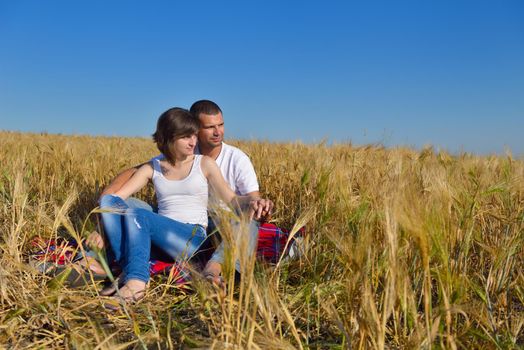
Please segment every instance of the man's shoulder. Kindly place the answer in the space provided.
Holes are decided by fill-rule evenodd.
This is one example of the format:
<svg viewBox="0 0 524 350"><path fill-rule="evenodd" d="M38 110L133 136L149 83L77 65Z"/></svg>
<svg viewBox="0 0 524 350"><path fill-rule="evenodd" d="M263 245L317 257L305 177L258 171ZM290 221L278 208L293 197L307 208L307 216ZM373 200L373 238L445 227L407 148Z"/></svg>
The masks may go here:
<svg viewBox="0 0 524 350"><path fill-rule="evenodd" d="M222 145L224 154L234 158L245 158L249 159L249 156L243 151L239 148L225 143L223 141Z"/></svg>
<svg viewBox="0 0 524 350"><path fill-rule="evenodd" d="M221 167L223 174L228 180L232 189L238 194L244 195L252 192L259 191L258 183L254 167L248 155L239 148L223 143L223 150L224 158L221 159Z"/></svg>

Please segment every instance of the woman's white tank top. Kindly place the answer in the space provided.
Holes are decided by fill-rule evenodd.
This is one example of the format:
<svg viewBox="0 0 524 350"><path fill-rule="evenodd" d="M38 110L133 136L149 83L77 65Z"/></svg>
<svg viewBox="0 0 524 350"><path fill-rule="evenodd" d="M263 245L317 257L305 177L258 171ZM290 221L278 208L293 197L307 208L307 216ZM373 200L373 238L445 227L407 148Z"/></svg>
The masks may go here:
<svg viewBox="0 0 524 350"><path fill-rule="evenodd" d="M198 224L207 227L208 219L207 209L208 199L208 183L201 169L201 155L195 155L194 160L189 175L185 178L181 180L170 180L165 177L162 172L160 162L164 157L162 156L156 157L151 160L154 170L152 179L157 197L158 207L158 214L163 215L183 223Z"/></svg>

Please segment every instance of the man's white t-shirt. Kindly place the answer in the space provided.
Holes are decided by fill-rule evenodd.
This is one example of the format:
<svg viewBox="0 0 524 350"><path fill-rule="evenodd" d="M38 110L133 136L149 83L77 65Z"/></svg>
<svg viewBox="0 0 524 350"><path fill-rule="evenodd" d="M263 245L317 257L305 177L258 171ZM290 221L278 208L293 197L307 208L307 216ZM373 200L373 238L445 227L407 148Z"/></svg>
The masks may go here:
<svg viewBox="0 0 524 350"><path fill-rule="evenodd" d="M251 192L259 191L259 186L254 168L248 156L242 151L242 150L222 142L222 149L216 161L226 181L237 195L245 195ZM195 154L201 154L198 146L195 150Z"/></svg>
<svg viewBox="0 0 524 350"><path fill-rule="evenodd" d="M242 150L222 142L222 148L220 153L216 160L217 165L218 165L225 180L233 191L238 195L245 195L252 192L259 191L259 186L254 168L248 156L242 151ZM201 154L198 145L195 149L195 154ZM152 159L159 159L164 158L162 154Z"/></svg>

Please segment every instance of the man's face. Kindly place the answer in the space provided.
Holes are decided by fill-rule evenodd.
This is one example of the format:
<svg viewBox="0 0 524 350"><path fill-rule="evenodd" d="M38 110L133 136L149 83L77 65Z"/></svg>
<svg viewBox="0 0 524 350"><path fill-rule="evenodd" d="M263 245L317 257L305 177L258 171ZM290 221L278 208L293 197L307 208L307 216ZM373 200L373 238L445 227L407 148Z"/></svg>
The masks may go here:
<svg viewBox="0 0 524 350"><path fill-rule="evenodd" d="M224 123L223 118L221 113L211 115L200 113L199 118L201 125L200 129L198 133L198 139L200 147L212 148L220 146L223 140L224 134Z"/></svg>

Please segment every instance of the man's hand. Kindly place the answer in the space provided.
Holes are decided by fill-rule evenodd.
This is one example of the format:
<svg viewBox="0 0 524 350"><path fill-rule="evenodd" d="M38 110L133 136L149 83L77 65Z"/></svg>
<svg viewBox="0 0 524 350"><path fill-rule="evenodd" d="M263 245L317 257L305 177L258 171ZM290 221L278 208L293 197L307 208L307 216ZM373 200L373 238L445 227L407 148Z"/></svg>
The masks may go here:
<svg viewBox="0 0 524 350"><path fill-rule="evenodd" d="M260 219L268 220L271 215L272 210L274 206L273 201L266 199L255 199L250 201L250 217L256 220L262 220Z"/></svg>
<svg viewBox="0 0 524 350"><path fill-rule="evenodd" d="M105 243L103 239L101 234L96 231L94 231L90 233L85 242L91 249L95 249L95 248L99 249L103 249L105 245Z"/></svg>

